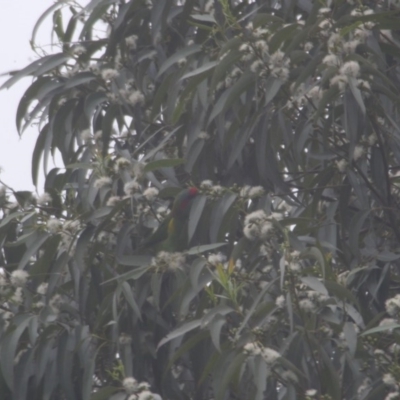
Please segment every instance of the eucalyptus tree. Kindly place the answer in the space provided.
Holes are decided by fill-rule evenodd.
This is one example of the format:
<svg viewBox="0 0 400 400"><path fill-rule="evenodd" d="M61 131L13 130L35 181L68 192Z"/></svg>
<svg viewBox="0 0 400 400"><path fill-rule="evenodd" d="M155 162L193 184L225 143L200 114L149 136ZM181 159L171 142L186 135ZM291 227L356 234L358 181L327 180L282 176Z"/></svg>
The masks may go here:
<svg viewBox="0 0 400 400"><path fill-rule="evenodd" d="M394 399L400 397L399 328L400 307L399 274L400 135L399 100L400 21L398 1L227 0L93 0L85 6L69 0L56 2L36 23L31 43L39 57L24 69L13 72L1 88L6 89L28 75L33 80L17 107L16 122L19 134L34 123L39 132L32 156L32 178L35 185L42 165L46 182L40 196L3 186L0 192L1 222L0 392L2 399L183 399L333 399ZM185 223L179 222L180 251L150 245L160 224L174 230L173 218L168 217L172 199L185 188L193 188ZM51 52L35 45L36 32L47 17L53 20ZM50 157L57 157L63 167L50 167Z"/></svg>

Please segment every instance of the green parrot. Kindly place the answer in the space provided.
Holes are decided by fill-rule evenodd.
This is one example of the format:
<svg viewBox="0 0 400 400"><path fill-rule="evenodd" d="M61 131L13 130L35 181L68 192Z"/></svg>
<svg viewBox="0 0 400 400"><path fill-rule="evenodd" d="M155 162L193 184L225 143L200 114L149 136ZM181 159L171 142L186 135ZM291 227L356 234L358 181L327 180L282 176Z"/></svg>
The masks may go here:
<svg viewBox="0 0 400 400"><path fill-rule="evenodd" d="M158 251L164 251L173 252L182 251L186 249L188 245L187 234L187 228L190 209L192 201L198 194L198 189L194 187L190 187L180 192L175 199L170 213L167 217L160 225L155 232L150 235L142 244L146 247L153 247Z"/></svg>

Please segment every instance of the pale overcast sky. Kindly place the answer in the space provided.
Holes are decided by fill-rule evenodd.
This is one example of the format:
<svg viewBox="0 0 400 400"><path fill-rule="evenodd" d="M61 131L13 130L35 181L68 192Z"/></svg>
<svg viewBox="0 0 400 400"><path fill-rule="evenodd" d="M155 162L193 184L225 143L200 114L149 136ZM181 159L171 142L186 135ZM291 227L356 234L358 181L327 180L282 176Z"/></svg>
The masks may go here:
<svg viewBox="0 0 400 400"><path fill-rule="evenodd" d="M1 180L16 190L34 190L31 177L31 157L38 131L35 127L26 129L20 140L16 129L15 116L19 100L31 82L31 78L25 78L9 89L0 91L0 118L1 122L0 141L0 165L3 171L0 176ZM0 52L1 56L0 69L0 74L13 70L20 69L36 59L36 55L31 49L29 42L34 25L42 13L53 4L54 0L14 0L2 0L0 18ZM49 44L51 39L51 16L41 27L37 36L37 42L43 45ZM43 179L40 180L38 190L39 194L43 192ZM0 76L0 86L7 77Z"/></svg>

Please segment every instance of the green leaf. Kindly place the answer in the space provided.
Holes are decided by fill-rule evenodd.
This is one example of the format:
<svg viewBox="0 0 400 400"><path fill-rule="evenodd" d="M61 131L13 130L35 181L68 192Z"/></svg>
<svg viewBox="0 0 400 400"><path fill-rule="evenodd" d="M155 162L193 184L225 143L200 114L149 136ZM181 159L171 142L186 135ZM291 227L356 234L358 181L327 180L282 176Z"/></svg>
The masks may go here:
<svg viewBox="0 0 400 400"><path fill-rule="evenodd" d="M161 159L159 160L153 161L148 163L144 168L144 172L149 172L163 168L173 167L184 164L186 160L182 159Z"/></svg>
<svg viewBox="0 0 400 400"><path fill-rule="evenodd" d="M50 234L46 232L37 232L35 239L31 242L23 256L20 261L18 265L18 269L24 269L26 265L29 261L30 259L41 247L50 236Z"/></svg>
<svg viewBox="0 0 400 400"><path fill-rule="evenodd" d="M214 68L218 63L217 61L213 61L203 64L201 67L197 68L194 70L183 75L180 79L180 80L184 80L204 73Z"/></svg>
<svg viewBox="0 0 400 400"><path fill-rule="evenodd" d="M169 68L174 64L183 58L187 57L193 54L197 53L201 50L201 46L199 45L193 45L184 47L183 48L176 52L163 63L160 68L158 72L157 77L159 77Z"/></svg>
<svg viewBox="0 0 400 400"><path fill-rule="evenodd" d="M227 245L227 243L216 243L212 244L206 245L201 245L193 247L187 251L185 253L188 255L194 255L203 253L209 251L214 250L223 246Z"/></svg>
<svg viewBox="0 0 400 400"><path fill-rule="evenodd" d="M224 398L227 389L230 383L237 382L237 376L245 361L248 356L243 353L237 353L229 364L226 370L223 372L222 377L217 387L216 400L221 400Z"/></svg>
<svg viewBox="0 0 400 400"><path fill-rule="evenodd" d="M201 321L200 319L196 319L183 324L179 327L170 333L160 341L157 347L157 349L158 349L165 344L170 341L176 338L180 337L189 332L197 328L201 325Z"/></svg>
<svg viewBox="0 0 400 400"><path fill-rule="evenodd" d="M233 86L226 90L224 92L218 99L208 119L208 125L220 114L231 106L235 102L237 101L242 93L250 88L255 80L255 75L249 72L245 72L237 82Z"/></svg>
<svg viewBox="0 0 400 400"><path fill-rule="evenodd" d="M137 268L123 274L121 274L117 276L102 283L102 284L106 284L108 283L116 280L121 281L126 281L130 279L137 280L147 272L149 271L151 265L145 265L147 266ZM142 256L147 258L149 258L146 256ZM151 258L150 259L149 264L150 264Z"/></svg>
<svg viewBox="0 0 400 400"><path fill-rule="evenodd" d="M301 281L312 289L324 295L328 295L328 292L326 288L322 282L317 278L313 276L308 276L306 277L301 277Z"/></svg>
<svg viewBox="0 0 400 400"><path fill-rule="evenodd" d="M196 197L193 201L190 212L188 226L188 242L190 243L191 240L196 230L199 221L202 215L205 205L207 201L207 197L201 195Z"/></svg>
<svg viewBox="0 0 400 400"><path fill-rule="evenodd" d="M384 325L369 329L363 332L359 335L360 337L369 335L377 333L389 331L394 330L400 328L400 324L386 324Z"/></svg>
<svg viewBox="0 0 400 400"><path fill-rule="evenodd" d="M122 291L126 300L138 318L141 320L141 311L134 298L131 286L125 281L121 283L121 285Z"/></svg>
<svg viewBox="0 0 400 400"><path fill-rule="evenodd" d="M46 18L54 11L62 7L64 3L68 3L68 0L59 0L54 4L48 8L46 10L39 18L34 26L32 33L31 39L30 41L33 48L36 46L35 41L38 30Z"/></svg>
<svg viewBox="0 0 400 400"><path fill-rule="evenodd" d="M219 314L209 323L208 327L210 331L212 342L219 352L221 352L220 341L221 331L226 322L226 318Z"/></svg>
<svg viewBox="0 0 400 400"><path fill-rule="evenodd" d="M3 375L10 390L13 391L15 390L14 385L14 361L19 340L21 336L31 321L36 316L29 315L27 314L17 315L14 321L15 328L8 332L6 336L2 339L0 349L0 364Z"/></svg>

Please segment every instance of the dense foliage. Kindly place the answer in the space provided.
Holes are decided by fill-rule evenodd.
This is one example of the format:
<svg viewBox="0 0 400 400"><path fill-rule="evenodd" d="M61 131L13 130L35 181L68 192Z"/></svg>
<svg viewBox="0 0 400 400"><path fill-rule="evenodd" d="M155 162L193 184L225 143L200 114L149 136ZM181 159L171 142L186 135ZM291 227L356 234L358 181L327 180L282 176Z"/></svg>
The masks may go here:
<svg viewBox="0 0 400 400"><path fill-rule="evenodd" d="M400 9L396 1L226 0L93 0L84 7L71 0L57 2L39 19L31 42L40 57L30 65L12 74L2 87L7 89L24 76L34 77L17 110L17 127L20 133L33 122L40 129L32 160L32 179L36 185L41 164L45 168L45 188L39 197L4 186L0 192L1 221L0 328L0 398L21 400L80 399L262 400L287 399L400 399L400 270L400 93ZM158 227L168 215L174 197L188 186L197 188L189 211L165 247L153 246ZM35 34L46 17L53 18L53 46L50 54L35 45ZM52 155L62 158L64 168L47 169ZM176 239L189 245L183 250L176 246Z"/></svg>

